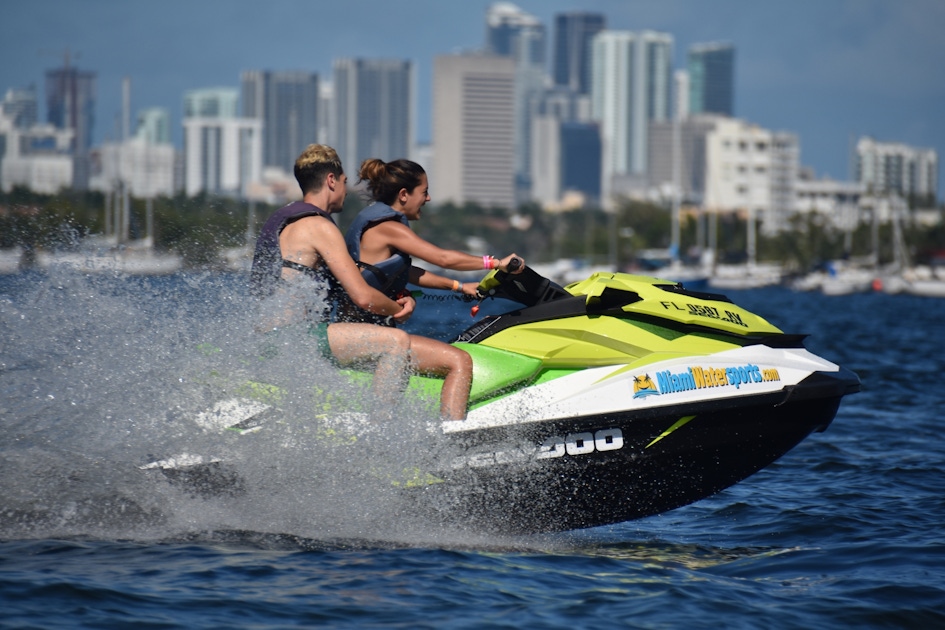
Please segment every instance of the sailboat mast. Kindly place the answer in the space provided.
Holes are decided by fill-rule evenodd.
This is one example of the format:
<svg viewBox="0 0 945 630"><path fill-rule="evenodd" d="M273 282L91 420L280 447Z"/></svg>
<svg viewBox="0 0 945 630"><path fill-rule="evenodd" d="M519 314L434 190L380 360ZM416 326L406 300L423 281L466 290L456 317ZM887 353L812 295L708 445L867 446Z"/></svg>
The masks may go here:
<svg viewBox="0 0 945 630"><path fill-rule="evenodd" d="M121 183L121 228L119 234L119 242L123 243L128 242L130 235L130 195L128 178L123 173L120 177ZM127 144L130 133L130 78L126 76L122 81L122 150Z"/></svg>
<svg viewBox="0 0 945 630"><path fill-rule="evenodd" d="M679 142L680 130L679 113L677 112L672 118L672 191L671 238L671 245L670 250L672 261L677 263L680 259L680 242L681 238L680 219L680 151Z"/></svg>

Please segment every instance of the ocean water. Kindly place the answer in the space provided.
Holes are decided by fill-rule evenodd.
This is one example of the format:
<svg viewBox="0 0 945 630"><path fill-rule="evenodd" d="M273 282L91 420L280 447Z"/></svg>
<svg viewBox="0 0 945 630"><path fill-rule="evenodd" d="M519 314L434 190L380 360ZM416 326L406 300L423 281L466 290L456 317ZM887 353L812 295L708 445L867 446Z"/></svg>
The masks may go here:
<svg viewBox="0 0 945 630"><path fill-rule="evenodd" d="M859 373L864 391L846 398L828 431L812 435L775 464L720 494L662 515L596 529L536 536L506 537L426 527L405 515L395 495L356 482L366 463L332 452L291 427L255 441L251 452L194 433L188 418L229 386L231 376L277 380L288 391L288 407L311 404L303 394L313 381L341 388L333 370L301 344L283 344L276 360L248 338L249 320L241 277L201 274L126 280L58 272L0 277L0 628L338 627L343 628L553 628L561 627L904 628L945 627L945 383L945 300L873 294L834 298L773 288L728 294L787 332L809 333L808 349ZM174 452L212 452L215 447L238 459L256 482L240 499L189 496L142 474L137 465ZM467 304L423 299L410 329L445 338L470 322ZM404 441L426 420L424 409L400 408Z"/></svg>

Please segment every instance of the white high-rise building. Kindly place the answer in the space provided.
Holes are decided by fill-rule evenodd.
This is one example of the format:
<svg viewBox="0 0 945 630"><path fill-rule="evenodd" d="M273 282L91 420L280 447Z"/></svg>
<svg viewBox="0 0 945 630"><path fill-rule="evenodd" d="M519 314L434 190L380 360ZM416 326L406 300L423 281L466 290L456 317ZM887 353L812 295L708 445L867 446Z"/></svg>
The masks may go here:
<svg viewBox="0 0 945 630"><path fill-rule="evenodd" d="M243 197L249 185L261 179L262 170L262 121L257 119L192 117L184 119L185 193L190 197L205 191L210 194Z"/></svg>
<svg viewBox="0 0 945 630"><path fill-rule="evenodd" d="M893 192L905 197L912 195L936 199L938 192L938 157L935 149L919 148L899 143L890 143L880 142L868 137L863 137L858 142L856 148L856 181L864 184L869 191L875 193L884 193Z"/></svg>
<svg viewBox="0 0 945 630"><path fill-rule="evenodd" d="M673 77L674 85L673 93L674 103L673 114L677 120L683 120L689 116L690 112L689 106L690 96L690 79L688 70L675 70Z"/></svg>
<svg viewBox="0 0 945 630"><path fill-rule="evenodd" d="M237 88L213 88L186 92L184 98L184 191L189 197L205 192L210 194L241 197L246 195L248 187L261 179L263 158L262 147L262 135L263 121L255 118L237 118L239 95Z"/></svg>
<svg viewBox="0 0 945 630"><path fill-rule="evenodd" d="M513 211L515 207L515 62L513 58L487 55L446 55L435 57L433 77L433 151L436 158L436 180L430 183L438 202L451 201L458 204L473 202L488 206L501 206Z"/></svg>
<svg viewBox="0 0 945 630"><path fill-rule="evenodd" d="M653 32L602 31L595 36L592 43L592 106L594 119L599 123L603 145L601 195L606 206L614 195L635 193L646 187L648 136L650 122L669 120L671 113L672 66L673 37L669 34Z"/></svg>
<svg viewBox="0 0 945 630"><path fill-rule="evenodd" d="M787 230L789 226L789 219L796 210L797 190L800 173L800 143L797 135L791 132L777 131L772 133L772 143L770 159L770 180L771 198L767 213L762 216L762 228L764 233L769 235Z"/></svg>
<svg viewBox="0 0 945 630"><path fill-rule="evenodd" d="M716 117L715 128L706 135L706 174L704 206L712 212L743 211L747 216L762 220L762 229L768 234L774 233L785 227L787 217L795 208L794 186L797 178L799 158L799 144L796 136L788 133L776 133L738 119Z"/></svg>
<svg viewBox="0 0 945 630"><path fill-rule="evenodd" d="M334 90L333 82L322 80L319 84L318 114L317 143L332 145L334 141L333 132L333 127L335 119Z"/></svg>

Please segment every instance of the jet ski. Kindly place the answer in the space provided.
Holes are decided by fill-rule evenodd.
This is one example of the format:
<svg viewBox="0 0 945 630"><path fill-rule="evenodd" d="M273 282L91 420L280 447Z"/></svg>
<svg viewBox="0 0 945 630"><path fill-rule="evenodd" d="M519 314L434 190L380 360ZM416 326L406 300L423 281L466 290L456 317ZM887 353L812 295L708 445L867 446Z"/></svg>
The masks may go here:
<svg viewBox="0 0 945 630"><path fill-rule="evenodd" d="M479 284L479 300L501 299L512 305L507 312L481 318L451 341L473 357L474 373L467 420L430 423L427 437L442 456L422 463L422 472L409 482L395 481L414 513L435 522L513 534L565 531L607 525L662 513L713 495L768 466L813 432L824 431L831 423L844 396L859 391L861 381L852 372L804 349L804 335L784 332L720 294L691 291L673 281L622 273L595 273L584 280L562 287L526 267L517 274L493 270ZM261 396L225 401L196 419L202 428L252 433L264 428L276 405ZM182 484L199 480L204 487L222 461L186 455L142 465ZM327 436L351 435L341 448L358 448L357 434L371 424L360 414L340 413L311 419ZM414 375L406 393L437 402L442 380ZM240 480L222 469L218 479L222 490L239 491ZM339 447L336 439L326 441L326 448Z"/></svg>

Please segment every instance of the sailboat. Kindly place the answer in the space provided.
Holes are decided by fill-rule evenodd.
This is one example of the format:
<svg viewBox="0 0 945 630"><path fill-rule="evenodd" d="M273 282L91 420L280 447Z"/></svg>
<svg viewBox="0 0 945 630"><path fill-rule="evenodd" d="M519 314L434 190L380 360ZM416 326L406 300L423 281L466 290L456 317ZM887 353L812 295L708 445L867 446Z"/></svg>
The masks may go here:
<svg viewBox="0 0 945 630"><path fill-rule="evenodd" d="M19 271L24 253L21 247L17 246L9 249L0 249L0 274L13 274Z"/></svg>
<svg viewBox="0 0 945 630"><path fill-rule="evenodd" d="M747 209L747 260L746 264L722 265L715 265L713 273L709 279L709 285L715 289L734 290L751 289L780 284L782 280L782 267L778 264L770 264L758 263L756 259L756 228L753 208ZM714 229L713 234L718 232Z"/></svg>
<svg viewBox="0 0 945 630"><path fill-rule="evenodd" d="M41 269L56 266L67 266L84 273L106 272L139 275L159 275L175 273L182 267L182 258L176 254L155 252L154 245L153 197L149 195L146 200L146 235L139 239L131 240L130 187L127 176L117 164L115 171L114 191L105 199L105 233L85 238L76 251L60 252L41 252L37 254L36 263ZM122 85L122 142L128 142L130 135L130 81L126 76ZM121 160L116 151L115 160Z"/></svg>
<svg viewBox="0 0 945 630"><path fill-rule="evenodd" d="M945 297L945 264L939 264L923 265L913 265L909 259L902 232L901 222L905 207L901 200L892 209L894 261L886 271L878 276L876 280L876 287L887 293L904 293L921 296L932 297Z"/></svg>

